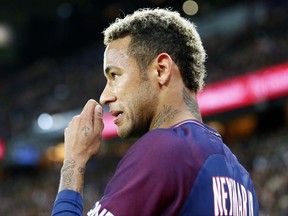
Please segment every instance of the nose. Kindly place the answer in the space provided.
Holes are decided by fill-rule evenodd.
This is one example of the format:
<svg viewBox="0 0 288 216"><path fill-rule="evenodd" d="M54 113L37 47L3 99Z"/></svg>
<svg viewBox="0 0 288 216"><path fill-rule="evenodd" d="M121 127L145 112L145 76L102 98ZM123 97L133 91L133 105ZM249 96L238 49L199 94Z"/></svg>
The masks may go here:
<svg viewBox="0 0 288 216"><path fill-rule="evenodd" d="M116 96L115 95L109 86L110 85L106 85L100 97L100 103L103 105L108 105L112 102L116 100Z"/></svg>

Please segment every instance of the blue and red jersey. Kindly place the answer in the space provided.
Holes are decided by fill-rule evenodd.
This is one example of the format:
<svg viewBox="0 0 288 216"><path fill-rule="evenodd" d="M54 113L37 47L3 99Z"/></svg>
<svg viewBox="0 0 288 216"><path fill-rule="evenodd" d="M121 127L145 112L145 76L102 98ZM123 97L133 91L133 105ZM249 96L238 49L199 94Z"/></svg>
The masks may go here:
<svg viewBox="0 0 288 216"><path fill-rule="evenodd" d="M150 131L133 144L118 165L115 173L105 189L103 196L88 213L88 216L104 215L109 216L140 216L179 215L183 216L200 215L219 215L258 216L258 203L252 182L248 173L224 143L217 131L200 122L193 120L187 120L167 129L161 128ZM82 214L82 199L78 193L66 190L59 193L53 207L53 215L61 215L61 212L77 212Z"/></svg>

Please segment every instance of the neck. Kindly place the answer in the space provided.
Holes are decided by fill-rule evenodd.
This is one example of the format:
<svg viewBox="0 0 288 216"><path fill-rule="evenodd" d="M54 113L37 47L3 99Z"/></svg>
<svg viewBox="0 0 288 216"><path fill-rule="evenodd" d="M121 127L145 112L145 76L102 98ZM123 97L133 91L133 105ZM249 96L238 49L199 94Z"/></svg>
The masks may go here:
<svg viewBox="0 0 288 216"><path fill-rule="evenodd" d="M184 103L186 104L189 112L193 115L195 119L202 122L202 119L200 111L197 100L196 99L196 94L194 93L190 93L184 88L183 87L182 94Z"/></svg>
<svg viewBox="0 0 288 216"><path fill-rule="evenodd" d="M168 128L178 123L179 122L189 119L194 119L199 121L202 122L202 118L197 103L195 94L187 92L185 88L183 88L181 100L180 97L169 97L175 99L170 103L162 104L157 114L153 119L151 124L150 126L150 130L158 128Z"/></svg>
<svg viewBox="0 0 288 216"><path fill-rule="evenodd" d="M170 127L175 120L178 115L179 117L180 110L179 110L171 105L163 105L162 110L161 109L153 120L150 127L150 130L155 129L160 127L164 127L165 128Z"/></svg>

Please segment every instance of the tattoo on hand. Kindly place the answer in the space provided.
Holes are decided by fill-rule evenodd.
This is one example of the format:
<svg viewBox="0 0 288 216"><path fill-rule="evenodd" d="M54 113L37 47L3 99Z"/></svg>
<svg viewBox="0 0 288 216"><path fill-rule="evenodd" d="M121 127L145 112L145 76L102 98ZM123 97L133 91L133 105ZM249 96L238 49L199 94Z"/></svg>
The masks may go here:
<svg viewBox="0 0 288 216"><path fill-rule="evenodd" d="M86 138L88 136L90 129L89 127L85 126L82 128L82 131Z"/></svg>

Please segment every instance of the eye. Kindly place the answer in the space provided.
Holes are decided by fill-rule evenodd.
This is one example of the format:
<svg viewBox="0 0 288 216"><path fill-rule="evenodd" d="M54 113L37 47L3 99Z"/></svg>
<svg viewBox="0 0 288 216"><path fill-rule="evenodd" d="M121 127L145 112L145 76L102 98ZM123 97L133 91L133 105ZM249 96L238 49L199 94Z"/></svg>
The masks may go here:
<svg viewBox="0 0 288 216"><path fill-rule="evenodd" d="M115 79L119 77L119 74L113 72L109 75L114 79Z"/></svg>

